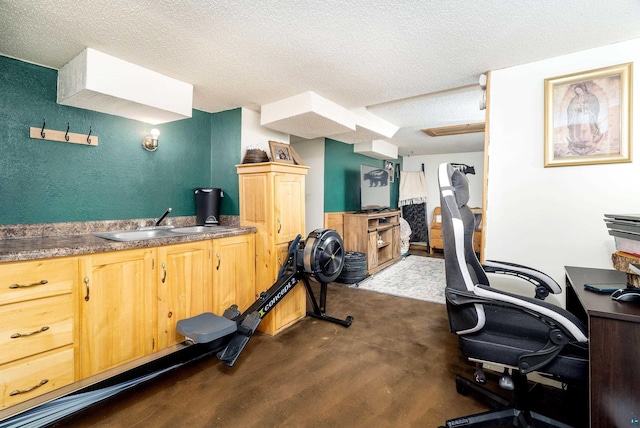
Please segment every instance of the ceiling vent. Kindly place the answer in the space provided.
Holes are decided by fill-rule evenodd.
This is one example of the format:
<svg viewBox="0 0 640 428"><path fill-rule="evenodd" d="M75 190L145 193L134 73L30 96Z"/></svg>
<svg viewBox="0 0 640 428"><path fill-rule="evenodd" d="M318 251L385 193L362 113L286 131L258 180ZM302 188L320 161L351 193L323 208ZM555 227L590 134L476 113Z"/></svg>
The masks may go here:
<svg viewBox="0 0 640 428"><path fill-rule="evenodd" d="M192 108L193 86L188 84L89 48L87 48L59 70L57 102L61 104L129 118L152 124L159 124L192 117Z"/></svg>
<svg viewBox="0 0 640 428"><path fill-rule="evenodd" d="M464 134L481 132L485 132L485 125L484 121L479 123L465 124L432 128L423 129L422 131L432 137L447 136Z"/></svg>

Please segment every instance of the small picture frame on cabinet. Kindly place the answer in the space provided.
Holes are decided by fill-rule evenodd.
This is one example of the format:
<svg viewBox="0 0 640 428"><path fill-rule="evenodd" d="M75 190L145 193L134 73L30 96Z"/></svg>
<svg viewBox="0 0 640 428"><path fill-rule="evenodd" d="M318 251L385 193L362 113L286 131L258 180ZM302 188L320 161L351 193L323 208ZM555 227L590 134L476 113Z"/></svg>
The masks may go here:
<svg viewBox="0 0 640 428"><path fill-rule="evenodd" d="M293 159L290 145L278 142L273 141L269 141L269 145L273 162L290 164L294 164L294 159Z"/></svg>

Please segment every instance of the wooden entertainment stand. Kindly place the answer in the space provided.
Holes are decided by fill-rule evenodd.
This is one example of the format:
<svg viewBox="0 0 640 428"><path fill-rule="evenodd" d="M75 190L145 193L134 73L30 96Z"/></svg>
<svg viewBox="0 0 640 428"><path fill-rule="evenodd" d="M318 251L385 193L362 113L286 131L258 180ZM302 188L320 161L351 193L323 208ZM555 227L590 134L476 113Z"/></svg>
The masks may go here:
<svg viewBox="0 0 640 428"><path fill-rule="evenodd" d="M346 251L365 253L367 257L367 275L374 273L400 260L400 235L399 210L391 210L382 212L343 214L344 230L344 243Z"/></svg>

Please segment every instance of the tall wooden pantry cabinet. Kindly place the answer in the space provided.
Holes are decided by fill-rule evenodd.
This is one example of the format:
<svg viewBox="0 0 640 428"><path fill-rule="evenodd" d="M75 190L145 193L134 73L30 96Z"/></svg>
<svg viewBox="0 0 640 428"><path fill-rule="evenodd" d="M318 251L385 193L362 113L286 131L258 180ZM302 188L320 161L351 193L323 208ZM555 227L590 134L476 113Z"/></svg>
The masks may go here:
<svg viewBox="0 0 640 428"><path fill-rule="evenodd" d="M290 241L294 240L299 233L305 239L305 178L309 167L297 165L268 162L236 165L239 181L240 209L240 225L257 227L255 248L256 252L256 296L271 287L277 278L278 273L286 258ZM305 316L306 312L306 288L299 283L262 321L259 330L272 335L276 334Z"/></svg>

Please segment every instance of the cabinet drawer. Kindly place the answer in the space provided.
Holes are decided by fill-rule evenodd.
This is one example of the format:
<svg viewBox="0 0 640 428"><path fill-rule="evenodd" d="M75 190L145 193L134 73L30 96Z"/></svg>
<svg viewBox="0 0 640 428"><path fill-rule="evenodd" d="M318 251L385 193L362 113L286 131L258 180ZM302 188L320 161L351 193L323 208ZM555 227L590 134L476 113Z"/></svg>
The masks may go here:
<svg viewBox="0 0 640 428"><path fill-rule="evenodd" d="M0 312L0 350L0 365L5 363L73 343L73 311L71 294L44 299L40 299L3 306Z"/></svg>
<svg viewBox="0 0 640 428"><path fill-rule="evenodd" d="M0 263L0 305L18 302L33 299L53 296L72 292L77 275L77 258L68 258L66 259L58 259L11 263Z"/></svg>
<svg viewBox="0 0 640 428"><path fill-rule="evenodd" d="M8 366L0 366L0 390L2 394L0 398L0 409L8 407L38 396L74 382L74 353L73 348L53 352Z"/></svg>

